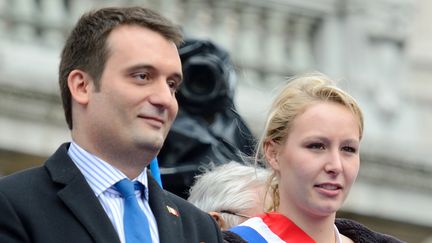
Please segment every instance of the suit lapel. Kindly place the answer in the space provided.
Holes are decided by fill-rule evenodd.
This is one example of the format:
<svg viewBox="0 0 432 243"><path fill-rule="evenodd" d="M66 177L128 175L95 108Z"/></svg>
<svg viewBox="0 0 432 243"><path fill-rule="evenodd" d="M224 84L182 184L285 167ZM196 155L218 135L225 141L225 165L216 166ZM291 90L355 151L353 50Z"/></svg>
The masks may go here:
<svg viewBox="0 0 432 243"><path fill-rule="evenodd" d="M48 159L45 165L48 170L49 171L54 182L64 184L64 187L58 191L58 195L60 198L85 228L92 237L95 242L106 243L120 243L119 237L112 224L94 193L83 176L67 154L67 144L63 144L56 152L55 154Z"/></svg>
<svg viewBox="0 0 432 243"><path fill-rule="evenodd" d="M158 229L160 241L162 243L183 242L183 230L178 208L167 198L166 193L148 173L149 200L149 204L157 222Z"/></svg>

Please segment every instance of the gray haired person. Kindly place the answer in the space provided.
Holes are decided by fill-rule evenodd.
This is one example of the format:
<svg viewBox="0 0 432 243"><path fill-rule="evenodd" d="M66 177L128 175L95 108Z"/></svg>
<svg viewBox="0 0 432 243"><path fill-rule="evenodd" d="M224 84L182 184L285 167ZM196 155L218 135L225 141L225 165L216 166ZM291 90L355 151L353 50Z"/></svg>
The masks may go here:
<svg viewBox="0 0 432 243"><path fill-rule="evenodd" d="M252 164L244 164L233 161L217 166L213 164L202 174L198 175L195 182L191 188L188 200L190 202L202 210L208 212L218 223L223 231L241 223L249 218L264 212L267 206L268 198L265 191L266 183L270 175L270 171Z"/></svg>

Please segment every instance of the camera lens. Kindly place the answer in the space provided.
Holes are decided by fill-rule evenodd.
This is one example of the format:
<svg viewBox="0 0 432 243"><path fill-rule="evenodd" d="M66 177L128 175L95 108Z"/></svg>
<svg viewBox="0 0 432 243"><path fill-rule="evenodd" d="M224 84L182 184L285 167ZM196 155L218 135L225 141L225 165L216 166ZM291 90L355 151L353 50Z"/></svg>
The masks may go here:
<svg viewBox="0 0 432 243"><path fill-rule="evenodd" d="M185 83L185 88L190 91L191 95L198 96L206 96L211 94L215 89L216 83L214 79L215 75L210 67L206 65L202 64L197 64L195 65L190 65L185 73Z"/></svg>
<svg viewBox="0 0 432 243"><path fill-rule="evenodd" d="M227 53L210 42L206 41L191 41L186 42L179 50L180 55L183 67L183 83L180 88L177 95L177 99L180 107L188 112L196 114L210 114L226 109L231 103L232 88L233 75L231 71L232 66Z"/></svg>

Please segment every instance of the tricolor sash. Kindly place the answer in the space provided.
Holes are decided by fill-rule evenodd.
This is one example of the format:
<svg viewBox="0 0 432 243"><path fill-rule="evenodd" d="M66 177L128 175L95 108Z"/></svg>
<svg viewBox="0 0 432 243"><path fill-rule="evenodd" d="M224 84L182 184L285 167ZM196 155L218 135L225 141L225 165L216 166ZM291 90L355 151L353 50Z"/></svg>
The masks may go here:
<svg viewBox="0 0 432 243"><path fill-rule="evenodd" d="M228 230L237 234L250 243L314 243L316 242L301 229L289 219L285 216L281 214L275 213L268 213L255 217L254 217L246 221L241 224Z"/></svg>

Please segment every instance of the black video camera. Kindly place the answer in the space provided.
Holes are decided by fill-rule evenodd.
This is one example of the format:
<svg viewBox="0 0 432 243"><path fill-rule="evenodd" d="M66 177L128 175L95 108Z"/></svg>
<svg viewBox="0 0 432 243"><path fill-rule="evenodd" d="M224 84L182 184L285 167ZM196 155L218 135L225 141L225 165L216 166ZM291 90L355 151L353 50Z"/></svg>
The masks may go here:
<svg viewBox="0 0 432 243"><path fill-rule="evenodd" d="M162 180L164 188L182 197L187 198L188 190L196 175L200 173L200 167L210 163L221 164L233 160L241 162L244 154L251 157L255 143L255 139L246 124L236 111L234 104L234 95L236 80L234 66L231 62L229 55L225 50L206 40L187 39L183 45L178 48L183 67L184 80L176 95L179 105L179 111L162 148L158 156Z"/></svg>
<svg viewBox="0 0 432 243"><path fill-rule="evenodd" d="M236 80L235 76L234 67L227 52L210 41L189 39L184 42L179 48L179 52L183 67L184 81L177 94L177 98L180 106L188 112L192 114L207 115L222 111L232 107Z"/></svg>

